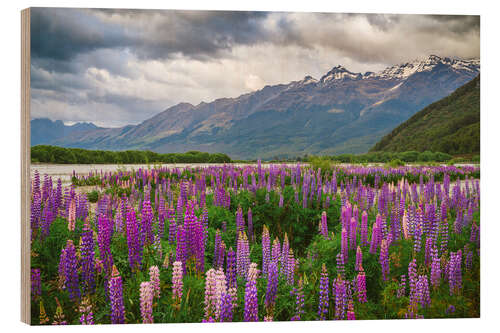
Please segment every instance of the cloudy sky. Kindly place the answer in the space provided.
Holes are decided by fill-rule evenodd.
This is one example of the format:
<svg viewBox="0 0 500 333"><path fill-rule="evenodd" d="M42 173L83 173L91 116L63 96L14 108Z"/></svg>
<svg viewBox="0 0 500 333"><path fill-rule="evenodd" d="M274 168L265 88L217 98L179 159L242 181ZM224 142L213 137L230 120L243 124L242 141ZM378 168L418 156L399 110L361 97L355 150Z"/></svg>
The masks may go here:
<svg viewBox="0 0 500 333"><path fill-rule="evenodd" d="M312 13L131 10L107 10L34 8L31 15L31 56L32 118L46 117L55 120L59 119L68 124L79 121L90 121L101 126L114 127L138 123L180 102L196 104L224 97L235 97L261 88L268 84L286 83L310 75L318 79L334 66L341 64L354 72L377 71L392 65L426 57L430 54L463 58L479 57L479 16L395 15Z"/></svg>

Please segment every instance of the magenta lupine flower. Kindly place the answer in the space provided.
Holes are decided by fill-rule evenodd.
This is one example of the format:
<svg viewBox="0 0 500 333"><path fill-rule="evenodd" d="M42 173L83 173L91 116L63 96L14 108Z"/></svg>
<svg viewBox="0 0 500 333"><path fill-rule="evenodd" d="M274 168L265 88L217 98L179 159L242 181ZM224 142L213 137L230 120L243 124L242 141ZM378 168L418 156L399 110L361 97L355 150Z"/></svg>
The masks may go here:
<svg viewBox="0 0 500 333"><path fill-rule="evenodd" d="M151 266L149 270L149 275L154 294L154 297L158 298L159 300L160 296L160 275L158 266Z"/></svg>
<svg viewBox="0 0 500 333"><path fill-rule="evenodd" d="M140 288L140 303L141 315L143 323L153 323L152 308L154 293L153 287L151 282L147 281L141 283Z"/></svg>
<svg viewBox="0 0 500 333"><path fill-rule="evenodd" d="M303 307L304 309L304 300L303 285L302 278L300 278L298 283L298 287L293 289L292 294L294 294L296 298L296 302L295 315L289 320L294 321L299 321L301 320L301 316L304 312Z"/></svg>
<svg viewBox="0 0 500 333"><path fill-rule="evenodd" d="M41 286L40 269L38 268L32 268L31 271L31 297L34 298L41 296Z"/></svg>
<svg viewBox="0 0 500 333"><path fill-rule="evenodd" d="M384 281L388 281L389 269L389 260L388 243L386 239L383 239L382 241L379 259L379 262L381 266L382 270L382 276Z"/></svg>
<svg viewBox="0 0 500 333"><path fill-rule="evenodd" d="M258 321L258 305L257 292L256 279L258 274L257 270L257 266L255 263L251 263L248 270L248 275L246 284L245 289L245 299L244 320L247 322Z"/></svg>
<svg viewBox="0 0 500 333"><path fill-rule="evenodd" d="M141 266L143 249L139 237L138 229L135 212L132 207L128 206L127 207L126 222L127 240L128 250L129 264L132 271L136 270L140 270Z"/></svg>
<svg viewBox="0 0 500 333"><path fill-rule="evenodd" d="M268 267L270 263L271 256L270 249L270 237L269 232L266 226L264 224L263 228L262 239L262 259L263 257L262 269L263 275L266 276L268 271Z"/></svg>
<svg viewBox="0 0 500 333"><path fill-rule="evenodd" d="M359 245L357 248L356 255L355 270L358 271L362 271L363 269L363 254L361 249Z"/></svg>
<svg viewBox="0 0 500 333"><path fill-rule="evenodd" d="M341 253L343 257L343 263L348 262L348 249L349 251L348 244L348 233L346 229L344 228L342 229L341 238Z"/></svg>
<svg viewBox="0 0 500 333"><path fill-rule="evenodd" d="M80 294L78 274L78 265L76 255L76 250L72 240L68 240L66 245L64 259L64 266L65 286L69 293L70 300L76 301L80 298Z"/></svg>
<svg viewBox="0 0 500 333"><path fill-rule="evenodd" d="M354 217L352 217L350 222L349 239L349 249L356 249L356 245L357 227L357 219Z"/></svg>
<svg viewBox="0 0 500 333"><path fill-rule="evenodd" d="M371 254L375 254L377 250L378 246L379 239L381 236L380 228L376 221L373 225L372 230L372 234L370 246L370 250L369 251Z"/></svg>
<svg viewBox="0 0 500 333"><path fill-rule="evenodd" d="M328 272L327 272L325 264L322 265L322 270L320 279L319 294L319 299L318 314L319 320L325 320L328 313L329 299L329 283Z"/></svg>
<svg viewBox="0 0 500 333"><path fill-rule="evenodd" d="M335 282L335 319L340 320L341 320L345 319L345 315L347 306L347 292L346 283L339 274L336 279Z"/></svg>
<svg viewBox="0 0 500 333"><path fill-rule="evenodd" d="M358 301L361 303L365 303L367 302L366 285L366 276L363 270L361 270L358 274L356 280L356 287L358 295Z"/></svg>
<svg viewBox="0 0 500 333"><path fill-rule="evenodd" d="M124 324L124 312L125 312L123 300L122 280L117 269L113 265L111 277L109 281L109 296L111 308L111 324Z"/></svg>
<svg viewBox="0 0 500 333"><path fill-rule="evenodd" d="M80 251L81 251L81 261L82 283L82 289L83 293L88 294L93 293L95 288L95 274L94 269L95 265L94 248L94 243L93 232L88 223L84 223L83 231L81 235L82 243Z"/></svg>
<svg viewBox="0 0 500 333"><path fill-rule="evenodd" d="M271 262L269 266L268 278L265 299L265 304L268 317L273 317L273 312L276 299L277 288L278 284L278 269L275 263Z"/></svg>
<svg viewBox="0 0 500 333"><path fill-rule="evenodd" d="M237 278L236 280L235 254L232 248L230 248L227 253L226 265L226 269L227 275L226 274L227 284L228 288L236 288Z"/></svg>
<svg viewBox="0 0 500 333"><path fill-rule="evenodd" d="M182 262L178 261L173 262L172 283L172 297L174 301L174 304L179 305L181 301L183 293L183 275Z"/></svg>
<svg viewBox="0 0 500 333"><path fill-rule="evenodd" d="M237 260L236 258L237 272L238 276L246 277L248 269L250 263L249 250L249 246L247 237L244 232L240 232L238 237L237 246Z"/></svg>
<svg viewBox="0 0 500 333"><path fill-rule="evenodd" d="M354 306L352 300L348 302L347 319L348 320L353 320L357 319L355 317Z"/></svg>
<svg viewBox="0 0 500 333"><path fill-rule="evenodd" d="M325 211L322 212L320 227L320 231L321 235L326 239L330 238L328 236L327 216L327 215Z"/></svg>
<svg viewBox="0 0 500 333"><path fill-rule="evenodd" d="M360 240L362 246L368 246L368 215L366 211L363 211L361 218Z"/></svg>

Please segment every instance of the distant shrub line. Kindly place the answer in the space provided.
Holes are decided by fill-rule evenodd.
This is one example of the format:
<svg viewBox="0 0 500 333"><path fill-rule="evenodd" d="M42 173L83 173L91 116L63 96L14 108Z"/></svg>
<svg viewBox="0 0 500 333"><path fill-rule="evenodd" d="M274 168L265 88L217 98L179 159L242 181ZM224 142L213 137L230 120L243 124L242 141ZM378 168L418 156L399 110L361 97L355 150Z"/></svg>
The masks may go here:
<svg viewBox="0 0 500 333"><path fill-rule="evenodd" d="M426 151L422 152L415 151L395 152L371 152L364 154L357 155L351 154L345 154L330 156L315 156L309 157L309 162L318 162L321 160L325 160L342 163L388 163L396 161L400 161L405 163L436 162L449 162L447 163L456 162L479 162L479 155L473 156L469 158L455 158L451 155L446 153Z"/></svg>
<svg viewBox="0 0 500 333"><path fill-rule="evenodd" d="M172 153L162 154L150 151L134 150L118 151L91 150L76 148L66 148L48 145L38 145L31 147L31 163L38 163L77 164L132 164L177 163L230 163L231 159L228 155L220 153L210 153L195 151L191 151L184 153Z"/></svg>

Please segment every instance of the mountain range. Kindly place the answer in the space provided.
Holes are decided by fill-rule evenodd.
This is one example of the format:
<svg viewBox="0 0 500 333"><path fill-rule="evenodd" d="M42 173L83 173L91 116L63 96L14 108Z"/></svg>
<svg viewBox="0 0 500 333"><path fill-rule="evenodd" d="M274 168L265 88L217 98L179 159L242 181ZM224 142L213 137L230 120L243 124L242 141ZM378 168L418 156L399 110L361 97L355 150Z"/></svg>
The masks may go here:
<svg viewBox="0 0 500 333"><path fill-rule="evenodd" d="M261 89L235 98L221 98L208 103L203 102L197 105L182 103L175 105L137 125L130 125L119 128L92 128L82 131L65 131L62 136L52 137L32 120L32 145L43 139L45 143L68 147L115 150L134 149L147 149L162 153L195 150L226 153L234 159L264 159L314 154L364 153L394 128L428 105L446 96L478 75L480 70L479 59L456 59L432 55L427 58L389 67L379 72L355 73L340 65L334 67L319 79L307 75L304 79L286 84L268 85ZM33 132L38 140L33 140Z"/></svg>

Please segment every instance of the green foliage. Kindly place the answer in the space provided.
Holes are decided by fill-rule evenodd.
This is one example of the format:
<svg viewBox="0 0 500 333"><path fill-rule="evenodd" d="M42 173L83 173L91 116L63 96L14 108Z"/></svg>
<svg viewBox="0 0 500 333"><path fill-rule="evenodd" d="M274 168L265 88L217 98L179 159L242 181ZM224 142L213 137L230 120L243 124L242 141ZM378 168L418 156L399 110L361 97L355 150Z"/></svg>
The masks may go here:
<svg viewBox="0 0 500 333"><path fill-rule="evenodd" d="M407 150L424 151L441 151L452 155L480 153L480 79L479 75L474 79L464 85L448 96L428 106L397 127L393 131L382 138L376 145L371 148L370 152L382 151L389 152L399 152ZM429 153L421 157L421 161L438 160Z"/></svg>
<svg viewBox="0 0 500 333"><path fill-rule="evenodd" d="M99 198L99 194L97 190L93 190L93 191L87 193L87 197L88 201L92 203L96 203L97 202Z"/></svg>

